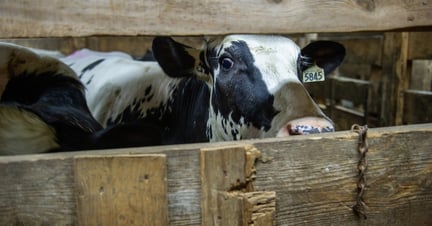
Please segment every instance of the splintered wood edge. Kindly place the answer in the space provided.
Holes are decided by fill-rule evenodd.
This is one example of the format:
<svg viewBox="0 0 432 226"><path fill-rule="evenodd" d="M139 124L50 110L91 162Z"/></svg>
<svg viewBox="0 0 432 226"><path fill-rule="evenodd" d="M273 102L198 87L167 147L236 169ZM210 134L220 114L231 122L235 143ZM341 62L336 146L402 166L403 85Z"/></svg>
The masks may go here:
<svg viewBox="0 0 432 226"><path fill-rule="evenodd" d="M261 152L251 144L239 145L220 147L216 147L201 149L201 165L202 187L202 197L201 201L202 209L202 225L215 224L223 224L227 222L237 222L243 225L265 226L275 225L276 199L276 193L271 191L255 191L253 185L253 181L255 177L256 170L255 165L256 160L261 157ZM214 161L209 161L213 164L225 164L227 165L244 163L243 169L239 166L237 170L243 171L243 177L245 181L238 183L244 185L227 190L225 185L211 184L221 182L217 179L213 180L207 177L212 174L205 171L212 170L213 173L214 168L210 169L206 166L207 158L212 158L213 154L220 153L220 155L229 155L233 153L228 150L241 151L244 153L244 159L242 160L221 157L228 162L218 163ZM228 181L239 182L239 178L229 178ZM229 177L232 173L226 172L224 177Z"/></svg>

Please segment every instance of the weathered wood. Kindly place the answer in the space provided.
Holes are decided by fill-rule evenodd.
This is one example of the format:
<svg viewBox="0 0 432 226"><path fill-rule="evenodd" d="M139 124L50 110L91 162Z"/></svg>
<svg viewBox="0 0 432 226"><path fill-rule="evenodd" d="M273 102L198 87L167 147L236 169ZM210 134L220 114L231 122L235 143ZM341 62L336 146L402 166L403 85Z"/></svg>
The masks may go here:
<svg viewBox="0 0 432 226"><path fill-rule="evenodd" d="M371 64L361 63L362 62L354 63L345 63L345 62L340 66L339 70L339 74L344 76L352 78L357 79L369 80L370 76L371 76L372 66Z"/></svg>
<svg viewBox="0 0 432 226"><path fill-rule="evenodd" d="M74 158L74 175L76 188L77 210L78 225L168 225L168 219L166 173L166 160L165 155L138 155L116 156L103 155L105 156L80 156Z"/></svg>
<svg viewBox="0 0 432 226"><path fill-rule="evenodd" d="M245 150L243 147L234 147L236 148L219 149L215 149L220 151L203 150L201 153L201 182L202 192L201 211L202 225L228 225L230 222L236 225L244 225L245 215L242 207L243 201L241 198L234 196L229 197L227 192L231 190L239 190L235 187L245 186L250 175L245 175L245 171L244 166L246 165Z"/></svg>
<svg viewBox="0 0 432 226"><path fill-rule="evenodd" d="M404 94L405 98L404 105L404 117L403 124L423 123L432 122L432 92L426 91L411 90L407 90Z"/></svg>
<svg viewBox="0 0 432 226"><path fill-rule="evenodd" d="M343 62L338 69L340 75L353 78L365 80L369 80L374 66L382 66L382 56L383 36L384 36L382 32L376 32L372 33L362 32L360 33L347 33L335 35L325 35L321 36L325 38L328 36L328 39L337 41L345 46L346 50L346 56Z"/></svg>
<svg viewBox="0 0 432 226"><path fill-rule="evenodd" d="M0 225L76 225L76 213L74 183L73 170L72 162L70 158L57 158L60 156L53 156L54 158L42 159L38 156L24 156L14 160L10 160L4 157L0 157Z"/></svg>
<svg viewBox="0 0 432 226"><path fill-rule="evenodd" d="M276 225L327 225L336 223L343 225L431 225L432 199L432 160L431 156L432 144L432 123L406 126L370 129L368 133L369 147L368 157L369 167L367 172L368 186L364 197L368 207L368 219L364 220L355 216L350 208L355 204L358 153L355 148L357 144L357 134L348 131L325 134L233 142L185 145L75 152L21 156L9 156L0 158L0 225L20 224L35 225L77 225L77 215L75 201L76 195L73 172L73 159L77 156L97 155L166 154L168 197L169 225L201 225L201 209L200 152L201 148L218 148L236 145L253 145L260 151L261 156L256 164L256 177L253 182L254 189L260 191L274 191L276 195Z"/></svg>
<svg viewBox="0 0 432 226"><path fill-rule="evenodd" d="M370 82L364 80L356 79L349 78L341 76L335 76L330 79L332 88L331 99L339 101L343 99L351 101L355 106L363 104L363 105L367 105L367 101L368 97Z"/></svg>
<svg viewBox="0 0 432 226"><path fill-rule="evenodd" d="M201 180L202 184L201 205L201 209L202 225L257 225L273 225L274 221L275 207L275 192L263 192L255 191L252 184L255 172L255 159L260 156L260 152L250 146L236 146L234 147L210 148L202 149L201 154Z"/></svg>
<svg viewBox="0 0 432 226"><path fill-rule="evenodd" d="M334 76L327 79L325 82L312 84L305 84L305 86L311 94L315 101L323 107L326 114L332 119L336 126L336 130L346 130L350 129L352 124L364 124L367 122L369 93L370 82L367 81L340 76ZM346 106L342 103L344 101L353 106Z"/></svg>
<svg viewBox="0 0 432 226"><path fill-rule="evenodd" d="M412 68L411 72L409 88L415 90L432 91L432 56L431 59L427 60L413 60L411 69Z"/></svg>
<svg viewBox="0 0 432 226"><path fill-rule="evenodd" d="M413 225L420 224L427 225L432 223L430 215L432 208L432 160L431 156L432 142L428 141L432 138L432 124L427 124L428 129L424 130L416 126L411 127L420 130L404 130L410 127L400 127L373 129L368 130L369 151L367 155L369 167L366 173L367 187L364 197L367 206L367 221L352 214L351 207L355 204L356 192L358 154L356 150L357 142L357 137L355 133L342 133L338 136L329 137L324 135L299 142L273 143L256 143L255 146L266 158L256 164L257 172L254 187L258 190L271 190L277 193L277 225L330 225L336 223L342 225Z"/></svg>
<svg viewBox="0 0 432 226"><path fill-rule="evenodd" d="M360 33L347 33L335 35L330 36L325 34L324 35L320 35L321 39L325 38L336 41L344 45L346 49L346 56L342 65L340 66L342 67L346 64L358 64L381 65L382 61L382 56L383 32L370 33L362 32Z"/></svg>
<svg viewBox="0 0 432 226"><path fill-rule="evenodd" d="M361 0L357 1L345 0L336 2L321 0L310 1L280 0L260 1L256 0L244 1L222 1L218 0L198 1L189 0L183 1L170 1L166 0L156 1L149 0L141 1L113 1L103 0L95 1L61 0L54 3L49 0L40 0L36 2L30 2L23 0L4 0L0 9L0 33L2 37L57 37L103 35L189 35L239 33L297 33L320 32L338 32L388 30L432 25L432 4L422 0L407 1L401 0L379 0L371 1Z"/></svg>
<svg viewBox="0 0 432 226"><path fill-rule="evenodd" d="M424 32L410 32L409 35L409 43L408 58L409 60L418 59L431 59L432 57L432 42L431 44L430 39L432 36L432 31L428 31Z"/></svg>
<svg viewBox="0 0 432 226"><path fill-rule="evenodd" d="M245 204L247 210L248 208L250 215L250 222L247 223L252 226L271 226L275 225L276 205L276 193L269 191L258 191L260 192L254 192L242 193L245 197L246 202Z"/></svg>
<svg viewBox="0 0 432 226"><path fill-rule="evenodd" d="M382 125L388 126L395 125L401 125L403 116L403 92L408 88L407 67L408 37L408 32L390 32L385 34L384 38L383 55L382 87L381 121Z"/></svg>
<svg viewBox="0 0 432 226"><path fill-rule="evenodd" d="M330 114L333 119L334 124L335 122L336 129L337 131L344 130L350 130L350 129L353 124L357 124L362 125L366 124L366 118L364 114L364 112L358 111L348 108L336 105L334 106L330 106L329 109L329 116Z"/></svg>

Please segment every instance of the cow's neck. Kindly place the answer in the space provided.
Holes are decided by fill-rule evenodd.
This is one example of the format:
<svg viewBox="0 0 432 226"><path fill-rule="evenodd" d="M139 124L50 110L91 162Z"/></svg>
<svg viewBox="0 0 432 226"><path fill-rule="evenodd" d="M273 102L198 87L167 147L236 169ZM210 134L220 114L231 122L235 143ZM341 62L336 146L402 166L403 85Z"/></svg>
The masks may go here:
<svg viewBox="0 0 432 226"><path fill-rule="evenodd" d="M239 122L235 122L231 117L231 114L228 118L224 118L220 112L216 112L210 107L209 113L209 117L207 125L207 134L210 142L225 141L237 140L255 138L259 138L265 136L265 133L264 129L258 129L252 126L251 123L245 123L245 119L241 117Z"/></svg>

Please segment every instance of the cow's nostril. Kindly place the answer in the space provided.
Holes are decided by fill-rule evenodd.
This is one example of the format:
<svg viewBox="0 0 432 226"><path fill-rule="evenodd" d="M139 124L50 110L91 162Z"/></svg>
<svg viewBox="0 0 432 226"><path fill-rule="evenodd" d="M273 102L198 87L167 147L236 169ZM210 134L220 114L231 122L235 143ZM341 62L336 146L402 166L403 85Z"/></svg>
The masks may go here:
<svg viewBox="0 0 432 226"><path fill-rule="evenodd" d="M294 126L294 127L290 124L287 125L287 130L289 135L301 135L303 134L299 128L299 126Z"/></svg>

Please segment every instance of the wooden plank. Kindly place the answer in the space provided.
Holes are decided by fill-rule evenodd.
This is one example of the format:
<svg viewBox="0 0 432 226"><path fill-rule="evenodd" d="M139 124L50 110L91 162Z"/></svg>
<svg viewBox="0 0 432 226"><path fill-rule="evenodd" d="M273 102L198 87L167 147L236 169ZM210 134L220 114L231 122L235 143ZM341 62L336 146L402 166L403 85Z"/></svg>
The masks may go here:
<svg viewBox="0 0 432 226"><path fill-rule="evenodd" d="M103 35L192 35L238 33L295 33L369 31L400 29L411 27L432 26L432 5L422 0L407 1L399 0L351 1L352 0L334 1L316 0L312 1L278 0L265 1L253 0L246 1L210 0L197 2L192 0L178 1L163 0L159 1L146 0L142 1L102 0L95 1L61 0L54 2L47 0L40 0L36 2L29 2L25 0L6 0L2 2L0 24L0 33L3 38L12 37L57 37Z"/></svg>
<svg viewBox="0 0 432 226"><path fill-rule="evenodd" d="M205 151L201 152L201 170L202 192L201 211L202 225L227 225L231 222L236 225L244 225L245 218L242 206L244 200L235 197L229 198L228 195L223 196L225 191L227 191L243 185L245 187L247 176L245 173L244 167L246 164L245 151L243 147L238 147L215 151Z"/></svg>
<svg viewBox="0 0 432 226"><path fill-rule="evenodd" d="M367 80L371 77L372 69L372 65L370 64L366 64L358 62L359 63L346 63L344 62L338 69L340 75L342 75L346 77L350 77L350 78Z"/></svg>
<svg viewBox="0 0 432 226"><path fill-rule="evenodd" d="M360 112L340 106L336 105L335 106L331 106L329 110L332 112L328 115L330 115L332 119L335 124L336 128L337 131L348 130L350 130L352 125L355 124L363 125L367 123L363 112Z"/></svg>
<svg viewBox="0 0 432 226"><path fill-rule="evenodd" d="M405 98L404 107L404 117L403 124L423 123L432 122L432 92L425 91L411 90L407 90L404 94Z"/></svg>
<svg viewBox="0 0 432 226"><path fill-rule="evenodd" d="M368 109L369 113L368 117L369 119L374 118L374 122L372 127L378 127L381 116L382 100L383 96L382 89L382 68L377 66L372 66L371 72L370 75L369 80L371 83L370 92L370 96L368 105ZM371 123L370 119L368 123ZM375 116L373 117L369 117L370 116Z"/></svg>
<svg viewBox="0 0 432 226"><path fill-rule="evenodd" d="M348 100L353 102L355 106L363 104L367 104L370 82L364 80L356 79L349 78L340 76L336 76L331 78L331 85L332 89L331 98L334 100L339 100L339 101L343 99Z"/></svg>
<svg viewBox="0 0 432 226"><path fill-rule="evenodd" d="M257 192L253 187L252 181L255 175L255 159L260 156L260 152L251 146L235 146L233 147L207 148L201 150L201 168L202 194L201 211L202 225L257 225L274 225L275 207L275 192Z"/></svg>
<svg viewBox="0 0 432 226"><path fill-rule="evenodd" d="M356 150L357 135L353 133L330 137L326 135L315 136L301 142L269 143L256 143L255 146L265 157L255 165L257 170L254 188L261 190L271 190L277 193L277 225L331 225L336 223L340 225L432 225L430 214L432 210L432 162L431 154L432 146L432 124L428 124L423 130L416 126L373 129L368 130L369 150L367 156L370 165L366 172L367 188L364 197L367 206L367 219L360 218L353 214L351 208L355 204L356 192L358 154ZM411 127L419 129L409 131L404 129ZM297 137L298 141L303 138Z"/></svg>
<svg viewBox="0 0 432 226"><path fill-rule="evenodd" d="M103 155L105 156L79 156L74 158L74 171L77 196L77 220L79 225L168 225L168 219L166 173L166 160L165 155L138 155L116 156Z"/></svg>
<svg viewBox="0 0 432 226"><path fill-rule="evenodd" d="M408 58L409 60L418 59L431 59L432 57L432 44L430 41L430 37L432 36L432 32L430 31L426 31L424 32L410 32L409 35L409 43Z"/></svg>
<svg viewBox="0 0 432 226"><path fill-rule="evenodd" d="M370 82L367 81L340 76L332 76L323 83L305 84L305 86L317 103L325 107L324 110L327 115L332 119L336 126L336 130L349 130L352 124L364 124L367 122L368 106L368 101ZM342 101L347 101L353 105L349 108L342 105Z"/></svg>
<svg viewBox="0 0 432 226"><path fill-rule="evenodd" d="M407 76L407 63L408 41L408 32L390 32L385 34L384 38L383 57L382 88L381 119L381 126L402 125L403 109L403 93L408 87L409 78Z"/></svg>
<svg viewBox="0 0 432 226"><path fill-rule="evenodd" d="M413 60L412 63L412 67L410 79L410 83L409 88L415 90L432 91L432 56L431 59L427 60Z"/></svg>
<svg viewBox="0 0 432 226"><path fill-rule="evenodd" d="M358 153L355 148L357 144L357 134L349 131L284 138L260 139L231 142L106 150L20 156L8 156L0 158L0 225L20 224L35 225L76 225L76 195L73 174L73 160L75 156L88 155L166 154L167 174L169 225L201 225L201 210L200 149L205 148L218 148L239 145L253 145L261 152L261 156L255 164L256 176L253 182L254 189L258 191L273 191L276 195L276 225L328 225L336 223L344 225L431 225L432 199L432 159L430 153L432 149L432 123L406 126L369 129L368 136L370 147L368 152L369 168L366 174L368 182L365 198L368 207L368 220L363 220L352 213L351 208L355 203Z"/></svg>
<svg viewBox="0 0 432 226"><path fill-rule="evenodd" d="M383 33L374 33L367 35L367 33L362 36L355 34L346 33L341 36L341 34L334 37L330 36L330 40L334 40L344 45L347 51L346 56L342 65L343 66L346 64L362 64L377 65L381 65L382 61L382 55Z"/></svg>
<svg viewBox="0 0 432 226"><path fill-rule="evenodd" d="M0 194L0 225L77 225L76 218L75 197L72 162L68 159L61 158L47 159L41 159L40 156L23 156L15 161L9 161L8 158L0 158Z"/></svg>

